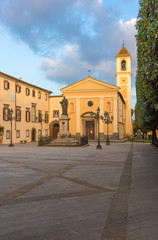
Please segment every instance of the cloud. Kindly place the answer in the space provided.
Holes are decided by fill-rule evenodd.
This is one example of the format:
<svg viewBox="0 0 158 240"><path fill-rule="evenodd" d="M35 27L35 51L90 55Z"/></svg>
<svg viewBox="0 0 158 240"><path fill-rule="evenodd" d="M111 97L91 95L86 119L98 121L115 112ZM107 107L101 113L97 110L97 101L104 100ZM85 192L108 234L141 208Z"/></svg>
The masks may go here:
<svg viewBox="0 0 158 240"><path fill-rule="evenodd" d="M41 64L39 66L47 79L68 84L83 78L86 77L88 69L91 69L92 76L111 83L115 85L115 57L121 47L123 38L125 41L128 49L132 56L133 71L136 66L136 58L135 54L136 50L134 34L135 36L135 19L125 22L120 19L118 8L110 8L109 6L105 6L104 1L100 0L29 0L25 1L17 0L0 0L0 21L15 39L22 41L28 44L31 49L42 58Z"/></svg>

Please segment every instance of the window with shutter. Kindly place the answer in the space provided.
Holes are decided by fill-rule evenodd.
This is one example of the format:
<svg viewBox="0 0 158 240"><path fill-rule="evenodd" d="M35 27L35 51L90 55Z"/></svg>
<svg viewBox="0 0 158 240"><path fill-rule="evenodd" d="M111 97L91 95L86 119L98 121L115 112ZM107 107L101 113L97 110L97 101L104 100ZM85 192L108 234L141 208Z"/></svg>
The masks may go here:
<svg viewBox="0 0 158 240"><path fill-rule="evenodd" d="M35 97L35 90L32 90L32 97Z"/></svg>
<svg viewBox="0 0 158 240"><path fill-rule="evenodd" d="M10 112L9 105L5 105L7 106L4 106L3 111L3 119L4 121L8 121L9 119L9 114Z"/></svg>
<svg viewBox="0 0 158 240"><path fill-rule="evenodd" d="M21 112L20 107L16 107L16 121L20 122L21 120Z"/></svg>
<svg viewBox="0 0 158 240"><path fill-rule="evenodd" d="M26 95L29 96L30 94L30 89L28 88L26 88Z"/></svg>
<svg viewBox="0 0 158 240"><path fill-rule="evenodd" d="M7 90L10 88L10 83L9 82L5 80L4 83L4 89Z"/></svg>
<svg viewBox="0 0 158 240"><path fill-rule="evenodd" d="M30 122L30 110L31 109L27 108L25 114L26 118L26 122Z"/></svg>
<svg viewBox="0 0 158 240"><path fill-rule="evenodd" d="M19 93L21 92L21 86L20 85L16 85L16 92Z"/></svg>

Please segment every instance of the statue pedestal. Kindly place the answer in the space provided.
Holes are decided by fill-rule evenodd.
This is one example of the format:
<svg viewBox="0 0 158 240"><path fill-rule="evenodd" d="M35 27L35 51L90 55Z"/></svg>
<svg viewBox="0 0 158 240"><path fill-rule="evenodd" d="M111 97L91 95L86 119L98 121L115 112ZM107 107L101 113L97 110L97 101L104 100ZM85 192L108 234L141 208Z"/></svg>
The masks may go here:
<svg viewBox="0 0 158 240"><path fill-rule="evenodd" d="M69 138L71 137L71 133L69 131L69 122L70 118L66 115L61 115L61 117L59 119L59 128L60 130L58 134L58 138Z"/></svg>

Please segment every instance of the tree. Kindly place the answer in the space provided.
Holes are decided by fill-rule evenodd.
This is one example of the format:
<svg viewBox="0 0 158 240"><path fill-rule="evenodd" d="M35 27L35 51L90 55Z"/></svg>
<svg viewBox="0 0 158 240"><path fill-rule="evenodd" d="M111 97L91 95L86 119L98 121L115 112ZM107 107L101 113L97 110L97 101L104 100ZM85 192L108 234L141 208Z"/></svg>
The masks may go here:
<svg viewBox="0 0 158 240"><path fill-rule="evenodd" d="M139 33L136 35L137 45L137 62L138 60L137 69L136 83L137 103L137 110L136 119L137 125L141 128L153 131L153 137L155 134L156 128L158 128L158 0L139 0L140 8L137 22L136 27Z"/></svg>

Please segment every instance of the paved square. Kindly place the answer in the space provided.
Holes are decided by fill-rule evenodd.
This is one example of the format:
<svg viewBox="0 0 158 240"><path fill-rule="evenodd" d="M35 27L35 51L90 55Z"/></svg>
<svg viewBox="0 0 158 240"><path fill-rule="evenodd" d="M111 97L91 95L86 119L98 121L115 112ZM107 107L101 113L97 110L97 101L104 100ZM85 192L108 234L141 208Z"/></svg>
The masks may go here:
<svg viewBox="0 0 158 240"><path fill-rule="evenodd" d="M8 146L0 146L0 240L97 240L107 239L112 240L135 239L158 239L157 221L158 212L156 209L158 204L157 183L154 179L158 179L158 167L157 152L151 145L124 143L117 144L113 143L108 147L102 142L103 150L95 150L96 143L92 143L89 147L39 147L35 144L18 144L13 148L8 148ZM156 238L149 238L141 232L147 232L147 222L150 222L153 234ZM152 154L152 161L154 168L148 158ZM148 153L144 154L145 160L141 157L144 150ZM151 198L147 188L148 186L150 188ZM156 205L152 206L152 201ZM145 215L147 209L148 216ZM152 191L153 186L155 191Z"/></svg>

